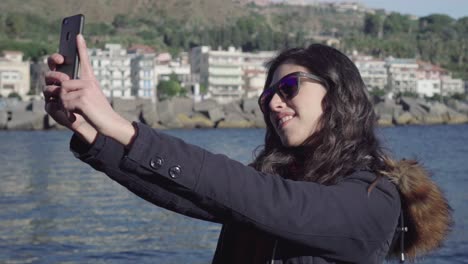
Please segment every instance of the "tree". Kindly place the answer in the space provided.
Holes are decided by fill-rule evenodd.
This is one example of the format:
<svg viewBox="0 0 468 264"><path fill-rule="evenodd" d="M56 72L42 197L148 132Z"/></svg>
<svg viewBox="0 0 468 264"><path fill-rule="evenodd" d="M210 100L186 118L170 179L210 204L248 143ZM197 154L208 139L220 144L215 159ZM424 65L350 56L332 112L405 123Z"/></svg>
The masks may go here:
<svg viewBox="0 0 468 264"><path fill-rule="evenodd" d="M411 22L407 16L402 15L398 13L392 13L386 17L384 22L383 25L383 31L384 35L388 35L398 33L408 33L410 30Z"/></svg>
<svg viewBox="0 0 468 264"><path fill-rule="evenodd" d="M375 37L381 38L382 36L382 32L383 20L382 16L381 16L377 14L366 14L365 18L364 19L364 28L363 30L366 35L369 35Z"/></svg>
<svg viewBox="0 0 468 264"><path fill-rule="evenodd" d="M114 18L112 25L116 28L124 28L129 25L130 20L126 15L122 14L117 14Z"/></svg>
<svg viewBox="0 0 468 264"><path fill-rule="evenodd" d="M13 14L8 14L5 20L5 24L6 30L7 35L11 37L17 37L21 34L19 33L24 33L27 29L27 23L24 15L19 14L15 13L11 13Z"/></svg>
<svg viewBox="0 0 468 264"><path fill-rule="evenodd" d="M170 80L164 80L159 83L157 88L158 92L160 98L164 99L165 98L170 98L176 96L180 94L182 89L179 82L178 81Z"/></svg>
<svg viewBox="0 0 468 264"><path fill-rule="evenodd" d="M431 63L436 64L440 61L444 54L445 48L445 43L451 40L447 37L453 37L453 29L452 29L454 20L450 17L446 15L437 14L433 14L419 19L419 31L417 37L418 50L423 59L428 59Z"/></svg>
<svg viewBox="0 0 468 264"><path fill-rule="evenodd" d="M8 96L8 98L19 98L17 99L22 100L22 97L16 92L11 92Z"/></svg>
<svg viewBox="0 0 468 264"><path fill-rule="evenodd" d="M465 58L468 51L468 15L457 20L455 27L457 38L456 36L457 41L455 43L455 47L454 51L456 55L456 61L458 65L458 66L462 66L464 63Z"/></svg>

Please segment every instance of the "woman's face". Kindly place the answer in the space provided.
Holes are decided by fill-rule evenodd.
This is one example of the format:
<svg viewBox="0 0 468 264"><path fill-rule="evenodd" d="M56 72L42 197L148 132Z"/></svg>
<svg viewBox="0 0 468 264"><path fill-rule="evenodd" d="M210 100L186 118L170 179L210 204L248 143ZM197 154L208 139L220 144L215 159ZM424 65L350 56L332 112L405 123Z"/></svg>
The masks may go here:
<svg viewBox="0 0 468 264"><path fill-rule="evenodd" d="M300 87L297 95L288 101L277 94L276 92L269 103L269 118L276 132L279 136L284 146L292 147L301 145L304 141L316 131L318 121L323 112L322 105L322 100L326 93L325 87L315 81L309 80L305 78L301 78L300 83ZM284 63L279 66L274 73L271 84L274 84L288 74L295 72L300 72L311 73L307 68L297 65L289 63Z"/></svg>

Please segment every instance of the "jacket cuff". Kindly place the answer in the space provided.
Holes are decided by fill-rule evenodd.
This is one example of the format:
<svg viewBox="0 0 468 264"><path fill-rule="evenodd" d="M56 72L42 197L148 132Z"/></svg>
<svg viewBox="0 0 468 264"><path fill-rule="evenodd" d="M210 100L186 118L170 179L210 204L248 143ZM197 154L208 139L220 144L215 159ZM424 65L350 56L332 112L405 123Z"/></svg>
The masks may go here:
<svg viewBox="0 0 468 264"><path fill-rule="evenodd" d="M101 170L103 165L117 168L125 152L124 146L111 138L98 134L95 141L91 145L81 139L78 135L74 134L70 141L70 149L75 157L90 165L96 169Z"/></svg>
<svg viewBox="0 0 468 264"><path fill-rule="evenodd" d="M102 149L105 145L106 141L106 139L103 135L99 134L97 136L95 140L92 144L90 144L86 142L82 139L75 133L74 133L70 141L70 149L76 158L83 160L89 157L95 157Z"/></svg>

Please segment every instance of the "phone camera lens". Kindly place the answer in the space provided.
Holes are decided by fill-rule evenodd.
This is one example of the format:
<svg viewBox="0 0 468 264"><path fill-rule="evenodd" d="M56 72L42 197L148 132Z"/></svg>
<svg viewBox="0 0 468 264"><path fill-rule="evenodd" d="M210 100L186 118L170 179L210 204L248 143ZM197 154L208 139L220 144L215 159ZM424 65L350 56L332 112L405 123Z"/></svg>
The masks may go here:
<svg viewBox="0 0 468 264"><path fill-rule="evenodd" d="M63 24L68 24L68 19L65 19L63 22Z"/></svg>

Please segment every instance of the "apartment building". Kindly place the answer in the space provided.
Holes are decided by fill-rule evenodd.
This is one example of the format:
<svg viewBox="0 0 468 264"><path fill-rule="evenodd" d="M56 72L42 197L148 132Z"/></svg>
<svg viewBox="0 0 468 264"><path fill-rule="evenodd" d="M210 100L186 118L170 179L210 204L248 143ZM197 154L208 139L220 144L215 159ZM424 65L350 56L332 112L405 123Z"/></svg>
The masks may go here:
<svg viewBox="0 0 468 264"><path fill-rule="evenodd" d="M106 96L112 98L116 97L123 98L132 98L136 95L132 93L131 64L131 59L136 55L132 54L127 54L127 51L119 44L106 44L104 50L100 49L89 49L90 60L94 70L94 73L100 84L101 88Z"/></svg>
<svg viewBox="0 0 468 264"><path fill-rule="evenodd" d="M134 57L131 60L131 77L132 89L131 94L137 97L142 98L148 98L156 101L156 94L157 79L155 71L155 53L136 53Z"/></svg>
<svg viewBox="0 0 468 264"><path fill-rule="evenodd" d="M455 94L463 93L465 92L463 80L459 79L453 79L450 75L446 75L441 77L441 95L445 96L449 96Z"/></svg>
<svg viewBox="0 0 468 264"><path fill-rule="evenodd" d="M19 51L3 51L3 55L0 59L0 95L3 97L7 97L14 92L23 97L29 92L30 88L30 61L23 61L23 53Z"/></svg>
<svg viewBox="0 0 468 264"><path fill-rule="evenodd" d="M417 79L416 92L420 95L430 97L434 96L436 94L441 94L441 76L446 75L447 71L440 67L432 64L428 62L420 61L422 60L417 60L418 68L416 75Z"/></svg>
<svg viewBox="0 0 468 264"><path fill-rule="evenodd" d="M182 86L189 86L194 84L195 82L198 83L198 79L191 75L191 66L188 62L183 53L178 59L172 59L172 56L168 53L162 53L157 56L155 70L157 77L157 81L164 80L169 80L171 75L175 74L178 80Z"/></svg>
<svg viewBox="0 0 468 264"><path fill-rule="evenodd" d="M260 96L263 90L267 75L267 71L265 63L271 60L276 54L276 52L270 51L262 51L258 52L243 53L244 58L243 61L242 68L244 75L243 74L244 85L245 97L249 98L256 97Z"/></svg>
<svg viewBox="0 0 468 264"><path fill-rule="evenodd" d="M378 89L379 90L384 90L388 88L388 79L386 62L383 60L376 59L370 56L353 56L352 59L357 67L364 82L368 90L370 91Z"/></svg>
<svg viewBox="0 0 468 264"><path fill-rule="evenodd" d="M386 59L388 78L389 89L396 93L403 92L410 92L417 93L417 76L419 67L415 59L404 59L390 57Z"/></svg>
<svg viewBox="0 0 468 264"><path fill-rule="evenodd" d="M244 84L242 67L243 61L242 51L229 46L228 50L217 49L219 50L213 50L208 46L200 46L192 49L190 55L191 73L200 75L200 84L206 86L208 91L208 96L209 96L221 104L225 104L242 98L244 94L243 88Z"/></svg>

